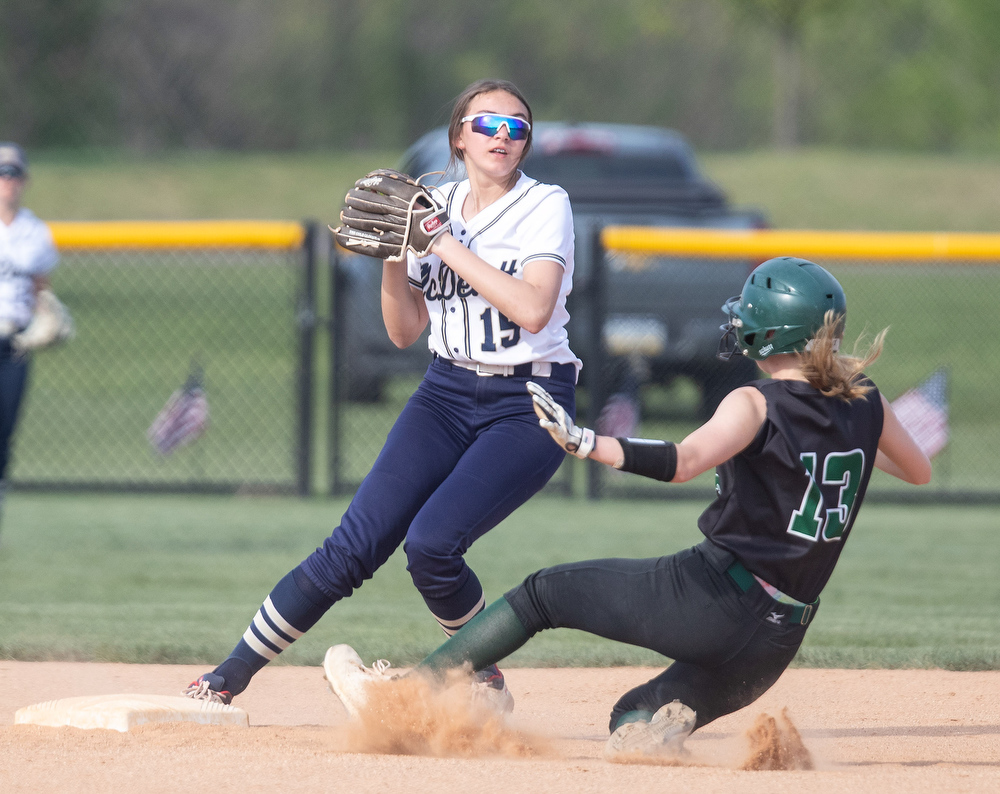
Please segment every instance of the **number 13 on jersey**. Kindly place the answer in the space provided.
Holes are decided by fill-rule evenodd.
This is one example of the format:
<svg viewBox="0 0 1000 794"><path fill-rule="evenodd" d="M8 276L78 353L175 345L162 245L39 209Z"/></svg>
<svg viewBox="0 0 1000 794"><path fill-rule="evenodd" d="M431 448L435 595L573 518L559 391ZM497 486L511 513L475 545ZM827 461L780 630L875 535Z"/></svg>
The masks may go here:
<svg viewBox="0 0 1000 794"><path fill-rule="evenodd" d="M815 452L801 453L800 457L808 476L808 484L799 508L792 513L787 532L816 542L821 538L826 541L839 540L849 523L864 470L865 457L862 449L855 449L848 452L829 453L824 459L821 473L817 468L817 456ZM817 479L818 475L823 486L839 486L837 506L827 509Z"/></svg>

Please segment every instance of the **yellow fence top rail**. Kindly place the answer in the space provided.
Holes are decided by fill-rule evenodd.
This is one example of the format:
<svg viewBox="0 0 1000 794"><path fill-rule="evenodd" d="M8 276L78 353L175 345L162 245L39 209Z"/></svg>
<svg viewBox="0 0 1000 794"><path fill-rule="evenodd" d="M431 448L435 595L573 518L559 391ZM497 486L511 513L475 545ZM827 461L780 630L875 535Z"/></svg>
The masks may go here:
<svg viewBox="0 0 1000 794"><path fill-rule="evenodd" d="M909 260L927 259L944 260L987 260L1000 261L1000 234L946 233L901 233L775 230L721 230L616 226L602 229L602 240L606 249L646 253L694 255L709 257L745 256L767 258L786 255L810 258L834 257Z"/></svg>
<svg viewBox="0 0 1000 794"><path fill-rule="evenodd" d="M303 224L292 222L260 221L208 221L152 222L123 221L119 222L52 222L48 224L58 247L62 249L197 248L296 248L302 245L305 234Z"/></svg>

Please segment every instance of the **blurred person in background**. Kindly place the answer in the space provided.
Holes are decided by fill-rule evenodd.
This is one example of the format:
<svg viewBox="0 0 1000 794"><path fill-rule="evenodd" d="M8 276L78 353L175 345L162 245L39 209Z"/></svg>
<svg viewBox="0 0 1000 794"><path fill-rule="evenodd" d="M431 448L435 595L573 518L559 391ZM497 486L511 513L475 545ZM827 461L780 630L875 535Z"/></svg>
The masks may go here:
<svg viewBox="0 0 1000 794"><path fill-rule="evenodd" d="M30 357L16 352L12 345L12 337L29 325L34 313L37 293L48 286L48 276L58 262L58 254L48 227L20 202L28 180L28 161L21 147L11 142L0 142L0 508L7 488L6 473L10 458L11 441L27 383Z"/></svg>

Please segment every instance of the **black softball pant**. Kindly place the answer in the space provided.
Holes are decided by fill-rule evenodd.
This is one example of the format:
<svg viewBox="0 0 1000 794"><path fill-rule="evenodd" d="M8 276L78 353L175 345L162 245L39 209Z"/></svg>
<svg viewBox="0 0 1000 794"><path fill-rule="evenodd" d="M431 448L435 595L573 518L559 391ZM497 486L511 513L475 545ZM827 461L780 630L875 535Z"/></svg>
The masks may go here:
<svg viewBox="0 0 1000 794"><path fill-rule="evenodd" d="M540 570L504 596L530 636L546 628L574 628L614 640L654 650L675 661L662 674L624 694L612 711L610 728L613 732L622 714L637 710L652 712L676 698L697 712L697 728L750 704L774 684L796 654L805 634L805 626L787 624L790 608L775 601L757 583L744 593L725 571L736 558L706 540L699 545L673 555L650 559L603 559L560 565Z"/></svg>

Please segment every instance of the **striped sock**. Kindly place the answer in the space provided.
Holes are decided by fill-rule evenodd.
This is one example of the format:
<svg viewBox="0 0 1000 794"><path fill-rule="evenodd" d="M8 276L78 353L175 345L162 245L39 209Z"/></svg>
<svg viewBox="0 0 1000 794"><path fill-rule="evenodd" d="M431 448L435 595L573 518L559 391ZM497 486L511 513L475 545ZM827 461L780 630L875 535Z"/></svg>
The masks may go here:
<svg viewBox="0 0 1000 794"><path fill-rule="evenodd" d="M475 573L469 570L469 576L459 590L447 598L430 598L425 595L424 600L430 611L441 627L447 637L451 637L480 612L486 607L485 598L482 586Z"/></svg>
<svg viewBox="0 0 1000 794"><path fill-rule="evenodd" d="M485 608L485 596L481 595L478 603L466 614L456 619L450 620L434 615L435 618L445 633L446 637L451 637L469 621Z"/></svg>
<svg viewBox="0 0 1000 794"><path fill-rule="evenodd" d="M252 676L311 628L335 602L316 587L299 566L291 571L276 585L257 612L243 636L228 658L213 671L225 679L225 688L235 696L245 690Z"/></svg>

